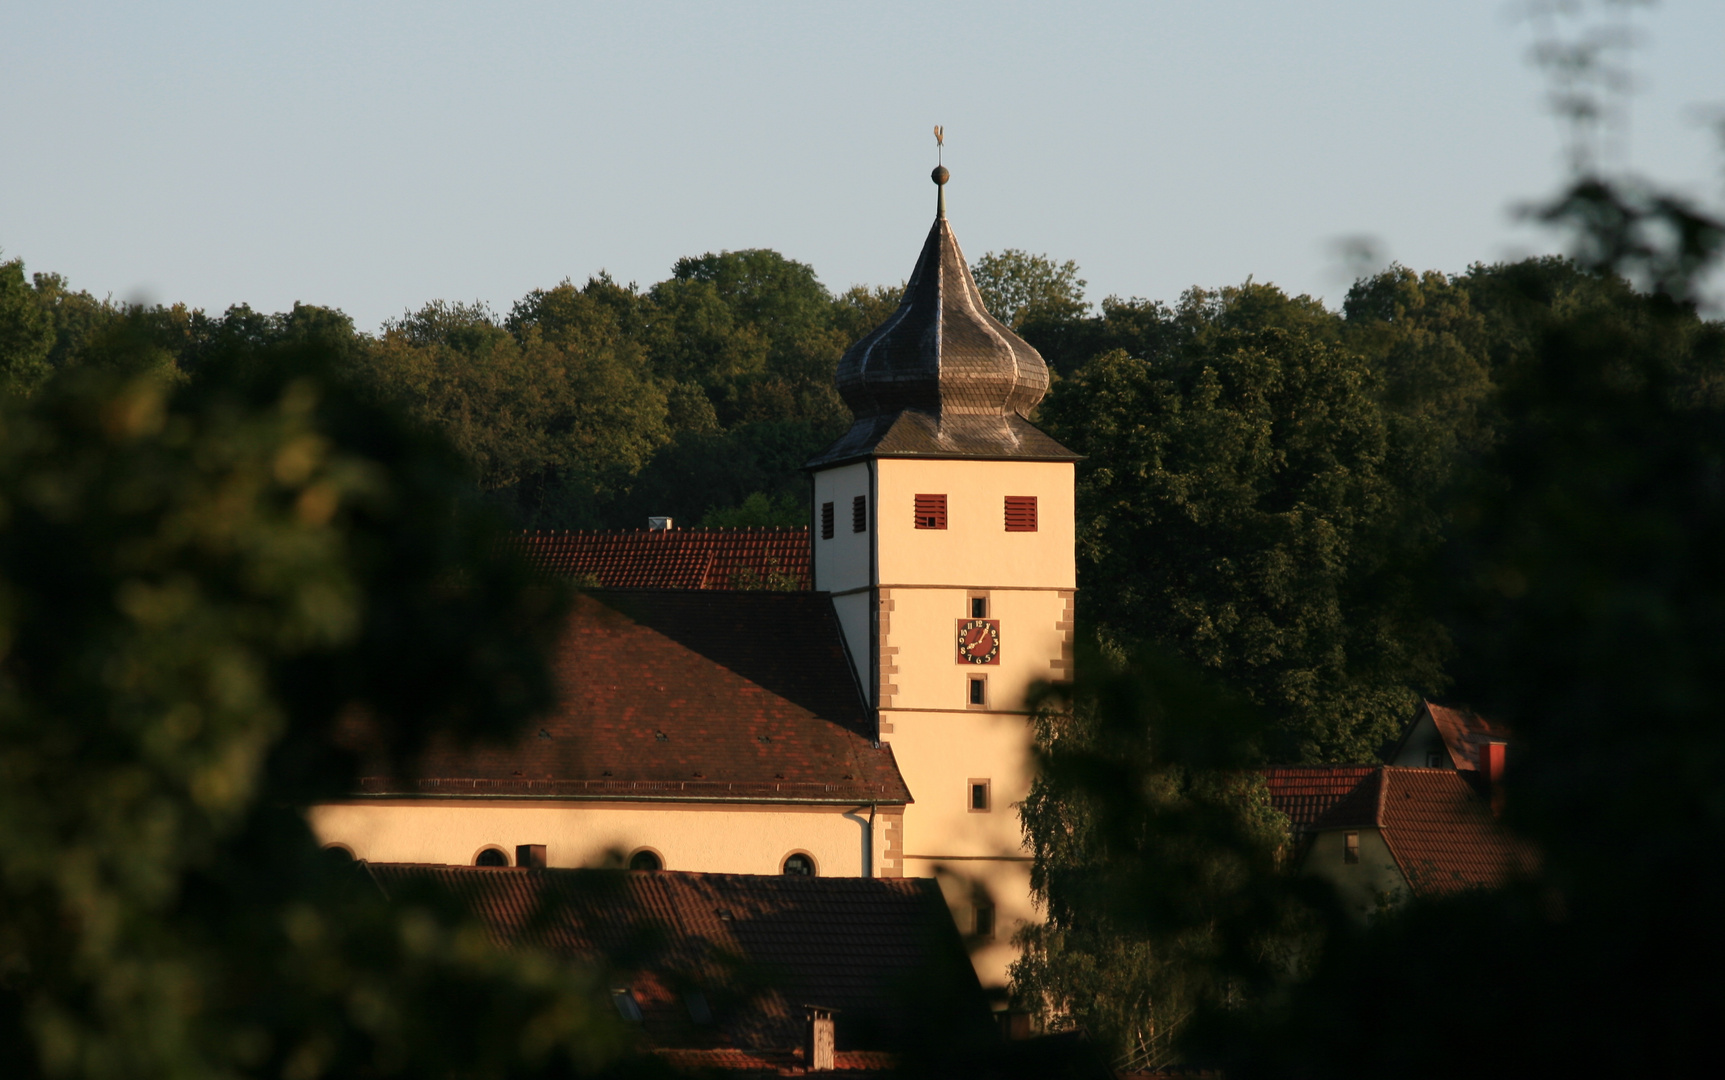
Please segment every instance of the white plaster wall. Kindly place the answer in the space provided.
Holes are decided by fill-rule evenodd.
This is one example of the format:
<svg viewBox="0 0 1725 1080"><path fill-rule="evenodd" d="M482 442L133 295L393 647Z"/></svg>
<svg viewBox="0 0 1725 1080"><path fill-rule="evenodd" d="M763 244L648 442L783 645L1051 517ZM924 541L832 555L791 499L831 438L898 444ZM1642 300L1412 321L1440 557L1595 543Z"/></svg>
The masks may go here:
<svg viewBox="0 0 1725 1080"><path fill-rule="evenodd" d="M878 573L881 584L950 584L981 588L996 586L1075 587L1074 505L1074 466L1068 463L955 460L885 459L878 460ZM1038 532L1007 533L1004 528L1004 496L1029 494L1038 497ZM947 495L948 529L919 531L914 524L914 497L918 493Z"/></svg>
<svg viewBox="0 0 1725 1080"><path fill-rule="evenodd" d="M1334 885L1345 908L1360 919L1370 918L1387 902L1397 902L1408 897L1406 881L1380 832L1375 829L1359 829L1359 862L1349 864L1345 857L1345 830L1324 831L1316 835L1304 861L1303 871L1324 878Z"/></svg>
<svg viewBox="0 0 1725 1080"><path fill-rule="evenodd" d="M869 487L868 464L857 463L815 473L811 533L814 538L813 588L817 591L839 592L869 586L871 531L856 533L852 531L853 498L858 495L870 496L870 518L871 527L876 515ZM821 538L820 519L821 505L827 502L834 503L834 537L828 541Z"/></svg>
<svg viewBox="0 0 1725 1080"><path fill-rule="evenodd" d="M484 847L499 846L513 858L516 845L545 844L550 867L599 866L644 846L657 850L670 870L723 873L778 874L787 855L798 850L814 856L819 874L830 876L867 876L875 871L864 862L870 846L868 807L789 807L700 804L597 803L553 800L510 803L482 800L405 799L397 800L357 800L313 806L306 815L321 843L345 845L357 858L374 861L470 865Z"/></svg>

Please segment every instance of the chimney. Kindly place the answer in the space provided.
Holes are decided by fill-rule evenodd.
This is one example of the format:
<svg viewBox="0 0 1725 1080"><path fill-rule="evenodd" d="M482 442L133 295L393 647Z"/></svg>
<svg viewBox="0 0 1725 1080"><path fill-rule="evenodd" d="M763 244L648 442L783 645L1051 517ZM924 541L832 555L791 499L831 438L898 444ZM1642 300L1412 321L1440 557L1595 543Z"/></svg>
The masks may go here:
<svg viewBox="0 0 1725 1080"><path fill-rule="evenodd" d="M1488 792L1494 815L1500 815L1503 808L1502 775L1504 769L1507 747L1505 743L1493 741L1480 744L1478 748L1477 771Z"/></svg>
<svg viewBox="0 0 1725 1080"><path fill-rule="evenodd" d="M804 1050L805 1067L808 1071L835 1070L835 1056L834 1009L805 1005L807 1020Z"/></svg>
<svg viewBox="0 0 1725 1080"><path fill-rule="evenodd" d="M673 518L666 516L650 516L648 519L648 531L670 531L673 527Z"/></svg>
<svg viewBox="0 0 1725 1080"><path fill-rule="evenodd" d="M546 844L530 844L516 846L516 867L531 868L547 868Z"/></svg>
<svg viewBox="0 0 1725 1080"><path fill-rule="evenodd" d="M1494 789L1501 781L1505 758L1506 744L1501 742L1486 742L1478 746L1478 754L1476 766L1481 775L1481 779Z"/></svg>

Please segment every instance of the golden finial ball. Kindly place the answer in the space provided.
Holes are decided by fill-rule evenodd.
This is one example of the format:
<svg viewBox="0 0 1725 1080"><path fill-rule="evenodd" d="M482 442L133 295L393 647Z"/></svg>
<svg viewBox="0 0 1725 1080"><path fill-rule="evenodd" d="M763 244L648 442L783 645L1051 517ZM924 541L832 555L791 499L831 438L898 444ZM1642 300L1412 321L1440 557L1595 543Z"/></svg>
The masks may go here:
<svg viewBox="0 0 1725 1080"><path fill-rule="evenodd" d="M938 185L942 185L946 184L950 176L949 171L943 166L938 166L931 172L931 177L934 183Z"/></svg>

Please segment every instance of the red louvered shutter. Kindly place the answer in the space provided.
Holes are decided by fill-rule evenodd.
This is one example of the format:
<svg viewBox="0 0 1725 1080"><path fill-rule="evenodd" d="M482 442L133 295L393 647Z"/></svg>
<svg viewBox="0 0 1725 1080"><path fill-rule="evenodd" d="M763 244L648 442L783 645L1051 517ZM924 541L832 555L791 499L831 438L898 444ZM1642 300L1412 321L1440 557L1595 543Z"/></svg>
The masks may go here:
<svg viewBox="0 0 1725 1080"><path fill-rule="evenodd" d="M947 507L945 494L916 494L915 499L915 528L920 529L939 529L943 530L947 528Z"/></svg>
<svg viewBox="0 0 1725 1080"><path fill-rule="evenodd" d="M1005 496L1005 530L1009 532L1037 532L1037 496Z"/></svg>

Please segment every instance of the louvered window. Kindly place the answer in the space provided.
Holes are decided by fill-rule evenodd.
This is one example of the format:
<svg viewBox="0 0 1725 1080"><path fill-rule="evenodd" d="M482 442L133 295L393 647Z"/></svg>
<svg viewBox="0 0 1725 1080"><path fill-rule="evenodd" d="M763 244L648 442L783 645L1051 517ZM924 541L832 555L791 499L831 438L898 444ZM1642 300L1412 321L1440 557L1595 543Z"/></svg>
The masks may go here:
<svg viewBox="0 0 1725 1080"><path fill-rule="evenodd" d="M1006 532L1030 532L1037 531L1037 496L1006 496L1004 514Z"/></svg>
<svg viewBox="0 0 1725 1080"><path fill-rule="evenodd" d="M821 509L821 539L833 539L835 532L835 511L833 502L823 502Z"/></svg>
<svg viewBox="0 0 1725 1080"><path fill-rule="evenodd" d="M853 497L852 513L853 517L852 525L854 533L861 533L866 531L868 526L867 497L862 495Z"/></svg>
<svg viewBox="0 0 1725 1080"><path fill-rule="evenodd" d="M920 529L947 529L947 506L945 494L916 494L915 499L915 528Z"/></svg>

